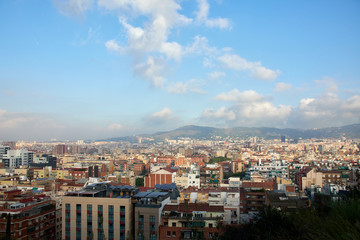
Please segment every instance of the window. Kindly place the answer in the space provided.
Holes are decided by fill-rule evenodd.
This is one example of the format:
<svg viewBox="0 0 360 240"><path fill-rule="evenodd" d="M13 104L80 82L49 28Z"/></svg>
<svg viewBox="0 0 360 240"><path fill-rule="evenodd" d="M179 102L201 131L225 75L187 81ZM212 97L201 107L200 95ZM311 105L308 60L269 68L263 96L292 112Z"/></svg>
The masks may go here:
<svg viewBox="0 0 360 240"><path fill-rule="evenodd" d="M102 205L98 205L98 238L99 240L103 239L103 233L104 235L103 228L103 207Z"/></svg>
<svg viewBox="0 0 360 240"><path fill-rule="evenodd" d="M174 230L172 233L172 237L176 237L176 232Z"/></svg>
<svg viewBox="0 0 360 240"><path fill-rule="evenodd" d="M81 239L81 204L76 204L76 239Z"/></svg>
<svg viewBox="0 0 360 240"><path fill-rule="evenodd" d="M209 228L212 228L213 226L213 224L211 223L209 223Z"/></svg>
<svg viewBox="0 0 360 240"><path fill-rule="evenodd" d="M172 227L176 227L176 222L173 222L172 225Z"/></svg>
<svg viewBox="0 0 360 240"><path fill-rule="evenodd" d="M89 240L92 240L93 239L92 232L92 206L91 204L87 204L87 236Z"/></svg>
<svg viewBox="0 0 360 240"><path fill-rule="evenodd" d="M114 207L113 205L109 205L108 208L108 220L109 224L108 235L110 240L113 239L114 239L114 224L113 226L114 218Z"/></svg>
<svg viewBox="0 0 360 240"><path fill-rule="evenodd" d="M167 237L171 237L171 232L169 231L167 231Z"/></svg>
<svg viewBox="0 0 360 240"><path fill-rule="evenodd" d="M65 207L65 237L66 239L70 239L70 212L71 208L70 204L66 204Z"/></svg>
<svg viewBox="0 0 360 240"><path fill-rule="evenodd" d="M151 215L149 218L150 222L150 225L155 225L155 216Z"/></svg>
<svg viewBox="0 0 360 240"><path fill-rule="evenodd" d="M120 206L120 240L125 240L125 206Z"/></svg>

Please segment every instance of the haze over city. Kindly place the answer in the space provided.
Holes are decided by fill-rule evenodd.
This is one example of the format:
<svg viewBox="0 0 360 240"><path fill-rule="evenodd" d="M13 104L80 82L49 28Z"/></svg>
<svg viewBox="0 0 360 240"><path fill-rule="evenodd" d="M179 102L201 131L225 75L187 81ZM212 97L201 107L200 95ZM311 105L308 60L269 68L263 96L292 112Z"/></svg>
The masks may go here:
<svg viewBox="0 0 360 240"><path fill-rule="evenodd" d="M191 124L204 126L227 127L242 126L246 127L313 128L339 126L360 122L360 13L360 1L242 1L216 0L212 1L140 0L75 0L31 1L0 1L0 140L96 139L167 130Z"/></svg>

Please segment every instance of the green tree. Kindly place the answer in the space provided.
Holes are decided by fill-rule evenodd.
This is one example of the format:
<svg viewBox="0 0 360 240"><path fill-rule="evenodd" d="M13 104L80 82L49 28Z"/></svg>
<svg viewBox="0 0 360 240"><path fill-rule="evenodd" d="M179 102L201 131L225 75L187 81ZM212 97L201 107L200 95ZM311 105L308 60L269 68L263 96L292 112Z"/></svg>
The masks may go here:
<svg viewBox="0 0 360 240"><path fill-rule="evenodd" d="M214 157L209 160L209 163L217 163L226 161L230 161L231 159L224 157L220 156L218 157Z"/></svg>
<svg viewBox="0 0 360 240"><path fill-rule="evenodd" d="M360 239L360 199L346 199L348 200L337 202L333 202L325 208L323 204L315 204L312 208L299 209L290 212L282 211L269 207L266 207L259 211L258 216L254 222L238 226L234 226L228 225L224 226L221 232L221 239L272 239L280 240L284 239L301 240L319 239L321 240Z"/></svg>
<svg viewBox="0 0 360 240"><path fill-rule="evenodd" d="M144 185L144 178L140 177L138 177L137 179L136 177L136 182L135 183L137 187L143 187Z"/></svg>

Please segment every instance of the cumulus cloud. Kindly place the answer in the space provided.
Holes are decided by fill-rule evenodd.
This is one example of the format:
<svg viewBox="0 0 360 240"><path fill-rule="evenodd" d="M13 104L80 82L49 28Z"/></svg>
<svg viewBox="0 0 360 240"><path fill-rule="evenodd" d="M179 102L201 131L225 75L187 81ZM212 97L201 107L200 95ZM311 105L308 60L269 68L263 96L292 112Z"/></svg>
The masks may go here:
<svg viewBox="0 0 360 240"><path fill-rule="evenodd" d="M237 89L233 89L232 91L226 92L221 93L214 98L214 100L228 101L239 102L255 102L264 101L265 99L266 98L253 90L249 90L241 92Z"/></svg>
<svg viewBox="0 0 360 240"><path fill-rule="evenodd" d="M197 22L202 23L200 24L205 24L205 26L210 27L217 27L223 29L229 29L232 27L231 26L228 19L224 18L220 18L220 17L212 19L208 18L208 17L210 6L207 0L197 0L198 4L198 10L196 13L196 18Z"/></svg>
<svg viewBox="0 0 360 240"><path fill-rule="evenodd" d="M192 79L186 82L179 82L173 83L168 86L168 91L169 93L184 94L189 92L200 93L198 94L203 94L206 92L201 88L205 85L204 81L200 80Z"/></svg>
<svg viewBox="0 0 360 240"><path fill-rule="evenodd" d="M191 54L201 54L210 55L215 53L218 51L215 47L211 47L208 42L208 40L206 37L197 35L199 36L195 36L193 41L191 45L184 48L184 55Z"/></svg>
<svg viewBox="0 0 360 240"><path fill-rule="evenodd" d="M158 125L165 124L170 121L175 119L175 117L173 115L173 111L170 109L166 107L164 107L164 108L157 112L155 112L149 115L145 118L145 121L151 125Z"/></svg>
<svg viewBox="0 0 360 240"><path fill-rule="evenodd" d="M93 0L55 0L54 2L60 13L66 16L71 17L79 17L83 16L84 13L91 8L93 4Z"/></svg>
<svg viewBox="0 0 360 240"><path fill-rule="evenodd" d="M224 107L223 107L218 110L214 110L213 108L207 109L202 113L201 117L204 118L212 118L228 120L230 121L235 120L236 116L236 115L234 112L234 111L227 109Z"/></svg>
<svg viewBox="0 0 360 240"><path fill-rule="evenodd" d="M354 95L346 99L341 99L337 94L328 92L329 93L325 93L317 98L307 98L300 100L299 104L294 110L288 120L289 126L295 127L298 126L307 128L322 127L338 126L356 123L360 123L360 95Z"/></svg>
<svg viewBox="0 0 360 240"><path fill-rule="evenodd" d="M211 124L224 123L229 126L246 126L250 127L254 126L277 127L310 128L315 128L346 125L360 122L360 94L353 95L345 99L341 99L337 93L325 91L322 95L315 97L304 98L300 100L297 106L276 105L271 102L271 98L262 95L253 90L249 90L241 92L237 89L221 93L214 97L214 100L231 102L230 106L217 109L205 109L201 115L201 121L205 124Z"/></svg>
<svg viewBox="0 0 360 240"><path fill-rule="evenodd" d="M290 89L291 89L292 85L291 87L291 84L289 84L282 82L280 82L275 85L275 89L274 90L278 92L286 91Z"/></svg>
<svg viewBox="0 0 360 240"><path fill-rule="evenodd" d="M181 6L174 0L99 0L98 5L103 8L110 10L115 10L119 12L119 22L126 31L127 39L127 43L121 46L115 39L105 42L105 45L108 50L116 52L122 51L128 53L133 59L133 72L137 75L145 79L150 79L154 87L162 87L166 79L163 71L164 67L169 67L168 61L175 60L180 61L184 53L183 46L174 41L167 41L172 29L177 26L187 25L193 21L191 19L179 13ZM147 19L143 26L135 26L129 23L125 16L131 16L133 19L139 16L145 16Z"/></svg>
<svg viewBox="0 0 360 240"><path fill-rule="evenodd" d="M202 120L208 123L224 122L231 126L285 126L288 117L291 113L292 109L291 106L280 105L276 106L267 100L268 98L252 90L240 92L238 89L234 89L226 93L224 92L216 96L213 100L228 101L233 102L233 105L226 107L222 107L218 110L208 109L203 112L201 116Z"/></svg>
<svg viewBox="0 0 360 240"><path fill-rule="evenodd" d="M249 72L250 75L255 78L266 80L274 80L280 74L280 70L274 70L268 69L262 66L261 62L250 62L236 54L225 54L218 57L218 59L225 67L233 70L244 71Z"/></svg>
<svg viewBox="0 0 360 240"><path fill-rule="evenodd" d="M144 63L139 63L134 66L134 74L143 78L151 81L153 86L156 87L161 88L163 85L165 80L164 75L166 71L167 67L167 63L163 59L150 56L149 55L146 62Z"/></svg>

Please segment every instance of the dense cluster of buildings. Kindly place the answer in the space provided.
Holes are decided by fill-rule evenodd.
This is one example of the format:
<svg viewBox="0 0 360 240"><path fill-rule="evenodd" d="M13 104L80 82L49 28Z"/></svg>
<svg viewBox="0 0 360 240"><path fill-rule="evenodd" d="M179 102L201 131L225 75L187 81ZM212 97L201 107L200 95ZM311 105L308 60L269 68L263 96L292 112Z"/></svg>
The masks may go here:
<svg viewBox="0 0 360 240"><path fill-rule="evenodd" d="M320 193L334 199L350 189L358 187L360 181L359 160L359 141L355 140L316 139L295 141L287 141L285 137L278 140L260 140L254 137L247 141L238 139L194 140L184 138L157 142L152 139L139 139L139 143L119 142L100 142L86 143L82 141L62 143L4 142L0 144L0 237L8 236L14 239L167 239L216 239L221 233L223 225L230 224L242 224L253 220L261 207L267 205L283 211L292 211L298 208L309 208L315 193Z"/></svg>

